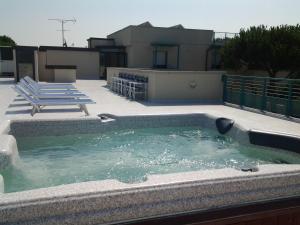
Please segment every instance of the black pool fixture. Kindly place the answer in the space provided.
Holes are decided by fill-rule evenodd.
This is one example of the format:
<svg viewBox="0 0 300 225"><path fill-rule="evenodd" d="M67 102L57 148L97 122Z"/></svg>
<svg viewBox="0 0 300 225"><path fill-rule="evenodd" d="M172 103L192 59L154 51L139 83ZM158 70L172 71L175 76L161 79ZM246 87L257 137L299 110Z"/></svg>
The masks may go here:
<svg viewBox="0 0 300 225"><path fill-rule="evenodd" d="M241 171L246 172L257 172L260 170L256 167L245 167L247 168L242 168Z"/></svg>
<svg viewBox="0 0 300 225"><path fill-rule="evenodd" d="M248 133L249 135L250 143L256 145L274 148L277 148L286 150L291 151L296 153L300 153L300 137L298 136L290 135L288 134L274 133L263 131L254 130L250 130Z"/></svg>
<svg viewBox="0 0 300 225"><path fill-rule="evenodd" d="M98 114L97 116L102 120L100 121L114 120L115 118L115 116L110 114Z"/></svg>
<svg viewBox="0 0 300 225"><path fill-rule="evenodd" d="M104 115L101 115L99 116L101 120L108 120L110 118Z"/></svg>
<svg viewBox="0 0 300 225"><path fill-rule="evenodd" d="M220 118L216 119L216 126L219 132L219 133L224 134L228 132L232 127L234 123L234 121L230 119L226 118Z"/></svg>

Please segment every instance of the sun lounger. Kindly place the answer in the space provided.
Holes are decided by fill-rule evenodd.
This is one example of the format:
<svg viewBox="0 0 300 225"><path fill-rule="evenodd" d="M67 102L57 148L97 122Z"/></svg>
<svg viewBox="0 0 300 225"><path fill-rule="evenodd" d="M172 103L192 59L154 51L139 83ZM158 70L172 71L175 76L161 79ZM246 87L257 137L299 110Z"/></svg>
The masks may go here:
<svg viewBox="0 0 300 225"><path fill-rule="evenodd" d="M33 97L27 94L25 90L21 87L17 85L13 87L15 91L31 104L33 108L32 109L31 115L33 116L36 112L40 112L42 106L49 106L68 105L78 105L81 110L85 112L86 115L90 115L87 109L86 104L95 104L95 102L90 99L72 99L68 98L44 99L33 98Z"/></svg>
<svg viewBox="0 0 300 225"><path fill-rule="evenodd" d="M60 86L59 89L55 88L51 87L53 88L41 89L37 84L33 82L29 82L24 79L21 79L20 82L29 87L37 93L80 93L80 91L76 89L72 89L68 88L62 89Z"/></svg>
<svg viewBox="0 0 300 225"><path fill-rule="evenodd" d="M84 94L79 92L80 91L72 92L74 91L58 90L39 91L35 89L30 85L23 80L22 80L17 84L19 85L31 95L38 98L87 98L89 97Z"/></svg>
<svg viewBox="0 0 300 225"><path fill-rule="evenodd" d="M42 92L42 93L34 91L31 87L26 86L25 84L20 82L18 85L19 85L31 95L34 97L41 98L87 98L89 97L84 94L76 92L70 92L52 93Z"/></svg>
<svg viewBox="0 0 300 225"><path fill-rule="evenodd" d="M27 76L23 78L28 84L32 85L35 89L39 90L52 89L57 89L72 90L76 90L76 88L71 84L42 84L35 81L31 78L28 76Z"/></svg>

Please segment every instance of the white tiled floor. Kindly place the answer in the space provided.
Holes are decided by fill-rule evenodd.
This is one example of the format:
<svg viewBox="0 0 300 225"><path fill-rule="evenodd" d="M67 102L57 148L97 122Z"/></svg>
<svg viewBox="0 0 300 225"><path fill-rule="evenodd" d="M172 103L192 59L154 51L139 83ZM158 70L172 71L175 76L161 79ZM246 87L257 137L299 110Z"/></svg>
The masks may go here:
<svg viewBox="0 0 300 225"><path fill-rule="evenodd" d="M208 113L217 116L232 118L244 127L250 129L266 130L292 134L300 136L300 123L293 122L235 108L227 106L221 105L185 104L164 104L142 103L131 101L110 92L108 88L106 88L106 81L94 80L78 80L76 86L83 92L92 98L92 99L98 103L94 105L88 105L88 109L92 117L102 113L108 113L118 115L167 114L201 113ZM14 91L11 87L13 83L12 79L0 78L0 120L20 118L23 119L30 119L49 118L53 119L58 118L74 118L85 117L84 113L79 111L76 107L47 107L40 113L35 114L33 118L30 114L31 108L28 103L19 97L17 97Z"/></svg>

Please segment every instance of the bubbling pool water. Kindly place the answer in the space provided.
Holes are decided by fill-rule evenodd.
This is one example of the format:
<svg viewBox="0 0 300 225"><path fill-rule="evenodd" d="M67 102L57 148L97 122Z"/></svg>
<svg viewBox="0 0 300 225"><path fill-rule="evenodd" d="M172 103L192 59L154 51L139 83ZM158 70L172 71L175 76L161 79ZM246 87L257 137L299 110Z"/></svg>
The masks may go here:
<svg viewBox="0 0 300 225"><path fill-rule="evenodd" d="M159 174L224 168L228 167L237 169L253 167L261 164L280 163L300 163L300 156L289 152L242 145L228 137L218 134L217 132L197 127L163 127L157 128L129 129L97 134L27 137L17 138L20 160L15 167L8 169L2 173L5 185L5 192L12 192L80 182L110 179L116 179L123 182L142 182L151 174Z"/></svg>

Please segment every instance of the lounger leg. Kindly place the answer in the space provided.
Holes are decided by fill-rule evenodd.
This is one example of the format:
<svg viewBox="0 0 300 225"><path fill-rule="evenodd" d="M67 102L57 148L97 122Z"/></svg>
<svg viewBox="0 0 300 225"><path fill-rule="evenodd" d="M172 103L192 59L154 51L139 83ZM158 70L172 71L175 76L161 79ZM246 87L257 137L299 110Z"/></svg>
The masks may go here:
<svg viewBox="0 0 300 225"><path fill-rule="evenodd" d="M38 106L34 105L32 109L31 116L32 116L38 111L39 112L40 111Z"/></svg>
<svg viewBox="0 0 300 225"><path fill-rule="evenodd" d="M88 110L87 109L86 105L82 104L84 105L80 105L80 107L85 113L87 117L89 114Z"/></svg>

